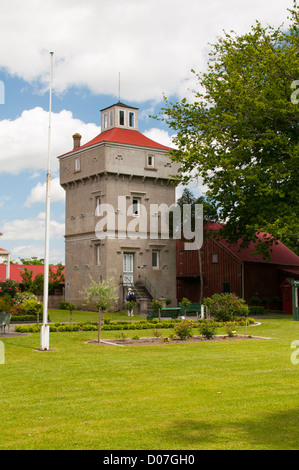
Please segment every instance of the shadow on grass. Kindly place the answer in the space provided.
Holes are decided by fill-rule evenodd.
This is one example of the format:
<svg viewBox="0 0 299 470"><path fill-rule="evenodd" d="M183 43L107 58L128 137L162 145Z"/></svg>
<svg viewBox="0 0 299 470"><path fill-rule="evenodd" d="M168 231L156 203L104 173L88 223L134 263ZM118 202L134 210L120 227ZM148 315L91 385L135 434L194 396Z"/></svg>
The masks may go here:
<svg viewBox="0 0 299 470"><path fill-rule="evenodd" d="M199 449L234 449L299 450L299 437L298 430L299 410L295 410L283 411L262 416L255 418L249 417L245 420L237 422L229 421L222 423L212 419L208 421L203 417L202 421L193 419L176 421L172 422L171 427L165 433L165 437L181 446L185 444L194 450Z"/></svg>

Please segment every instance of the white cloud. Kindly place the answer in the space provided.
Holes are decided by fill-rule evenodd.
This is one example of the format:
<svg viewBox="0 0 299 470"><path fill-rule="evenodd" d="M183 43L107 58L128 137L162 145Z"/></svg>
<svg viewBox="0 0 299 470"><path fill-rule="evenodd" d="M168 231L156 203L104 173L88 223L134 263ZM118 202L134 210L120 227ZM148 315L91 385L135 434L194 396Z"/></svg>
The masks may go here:
<svg viewBox="0 0 299 470"><path fill-rule="evenodd" d="M41 212L36 217L20 219L16 219L6 222L2 224L1 228L3 235L1 238L3 242L7 241L18 240L32 240L36 241L40 240L44 240L45 236L45 213ZM54 220L50 220L50 238L63 238L65 231L65 227L64 223L60 223Z"/></svg>
<svg viewBox="0 0 299 470"><path fill-rule="evenodd" d="M161 129L155 128L153 128L143 132L144 135L150 139L156 142L169 147L175 148L175 147L172 141L172 136L166 131Z"/></svg>
<svg viewBox="0 0 299 470"><path fill-rule="evenodd" d="M249 1L231 0L212 0L208 2L201 0L125 0L86 0L83 5L80 0L52 0L48 2L41 0L12 0L1 3L1 20L0 43L6 45L0 49L0 63L10 74L19 76L28 81L41 80L44 88L48 87L50 62L49 52L54 50L54 88L59 91L63 91L72 86L88 86L94 93L118 95L118 74L121 73L121 97L126 100L143 101L149 99L160 100L163 91L168 96L175 93L185 96L188 86L193 87L195 82L190 73L191 68L201 71L205 68L207 60L208 42L215 42L216 37L221 35L223 30L229 31L233 29L240 33L247 32L257 18L264 24L268 23L276 27L287 20L287 8L292 8L293 0L253 0Z"/></svg>
<svg viewBox="0 0 299 470"><path fill-rule="evenodd" d="M45 247L41 244L30 244L28 245L19 245L12 248L11 253L11 258L15 261L20 262L20 258L27 258L36 257L40 259L44 259L45 255ZM60 250L56 248L54 249L50 249L50 258L52 258L48 261L52 264L56 264L60 262L64 263L64 250Z"/></svg>
<svg viewBox="0 0 299 470"><path fill-rule="evenodd" d="M45 203L46 197L46 182L43 184L39 182L31 191L30 194L25 202L25 206L30 207L34 203ZM60 185L59 179L58 177L51 180L50 189L50 196L51 202L65 202L65 193L64 189Z"/></svg>
<svg viewBox="0 0 299 470"><path fill-rule="evenodd" d="M23 111L20 117L14 120L4 120L0 121L0 163L1 171L6 173L17 174L25 170L32 170L34 176L37 170L43 170L46 174L47 166L49 116L48 112L37 106L36 108ZM64 110L58 113L52 113L51 120L51 172L57 172L58 168L58 163L57 156L71 150L73 146L72 136L75 132L79 132L82 136L82 144L94 138L100 131L101 128L91 123L87 124L77 119L74 119L70 111Z"/></svg>

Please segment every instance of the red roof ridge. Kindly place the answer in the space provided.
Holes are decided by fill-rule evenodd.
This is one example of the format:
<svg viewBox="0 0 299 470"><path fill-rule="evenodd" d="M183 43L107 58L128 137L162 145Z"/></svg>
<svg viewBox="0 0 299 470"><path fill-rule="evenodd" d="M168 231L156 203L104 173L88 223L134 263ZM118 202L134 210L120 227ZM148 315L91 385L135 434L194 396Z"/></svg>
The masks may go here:
<svg viewBox="0 0 299 470"><path fill-rule="evenodd" d="M166 146L162 144L158 143L147 137L143 134L137 130L129 129L123 129L116 127L106 130L97 135L96 137L85 144L70 151L64 154L59 156L58 158L62 157L76 151L87 148L94 145L104 142L110 142L130 145L134 145L143 147L147 147L160 150L171 150L171 147Z"/></svg>

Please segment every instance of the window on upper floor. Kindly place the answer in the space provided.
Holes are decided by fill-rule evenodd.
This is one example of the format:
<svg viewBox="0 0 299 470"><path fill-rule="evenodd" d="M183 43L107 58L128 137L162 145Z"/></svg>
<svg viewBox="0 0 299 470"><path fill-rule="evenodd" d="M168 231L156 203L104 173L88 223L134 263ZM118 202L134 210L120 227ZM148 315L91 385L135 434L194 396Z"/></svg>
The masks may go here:
<svg viewBox="0 0 299 470"><path fill-rule="evenodd" d="M108 126L108 118L107 113L104 113L103 116L103 129L106 129Z"/></svg>
<svg viewBox="0 0 299 470"><path fill-rule="evenodd" d="M133 198L133 215L135 216L139 216L140 214L140 200L137 198Z"/></svg>
<svg viewBox="0 0 299 470"><path fill-rule="evenodd" d="M74 161L74 168L75 172L77 172L81 170L80 159L79 157L76 157Z"/></svg>
<svg viewBox="0 0 299 470"><path fill-rule="evenodd" d="M129 112L129 125L130 127L134 127L135 125L135 116L134 112Z"/></svg>
<svg viewBox="0 0 299 470"><path fill-rule="evenodd" d="M211 262L214 263L218 263L218 253L211 253Z"/></svg>
<svg viewBox="0 0 299 470"><path fill-rule="evenodd" d="M97 198L96 196L96 201L95 216L100 216L101 214L101 198L99 195Z"/></svg>
<svg viewBox="0 0 299 470"><path fill-rule="evenodd" d="M119 110L119 125L124 125L124 123L125 117L124 112L123 110Z"/></svg>
<svg viewBox="0 0 299 470"><path fill-rule="evenodd" d="M114 113L112 109L109 113L109 127L112 127L114 124Z"/></svg>
<svg viewBox="0 0 299 470"><path fill-rule="evenodd" d="M154 155L147 155L147 167L154 168L155 164L155 160Z"/></svg>

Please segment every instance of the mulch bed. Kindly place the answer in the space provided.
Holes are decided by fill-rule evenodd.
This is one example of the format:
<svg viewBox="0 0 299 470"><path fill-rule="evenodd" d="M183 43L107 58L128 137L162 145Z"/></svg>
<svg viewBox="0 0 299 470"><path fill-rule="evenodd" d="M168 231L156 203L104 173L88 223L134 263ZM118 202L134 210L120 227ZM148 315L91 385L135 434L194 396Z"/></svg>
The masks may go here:
<svg viewBox="0 0 299 470"><path fill-rule="evenodd" d="M169 341L165 341L165 338L161 337L156 337L135 339L131 338L119 339L109 339L101 340L99 344L97 340L87 341L88 344L97 344L103 346L144 346L161 345L176 344L197 343L217 341L233 341L240 340L263 339L271 339L257 336L252 336L236 335L232 337L228 337L227 335L220 335L210 339L206 339L201 336L194 336L190 338L184 340L176 338L174 339L169 339Z"/></svg>

